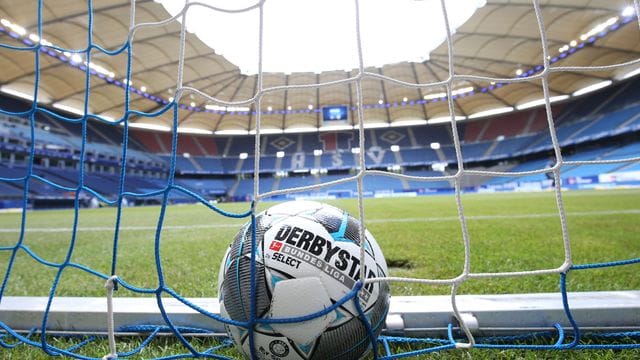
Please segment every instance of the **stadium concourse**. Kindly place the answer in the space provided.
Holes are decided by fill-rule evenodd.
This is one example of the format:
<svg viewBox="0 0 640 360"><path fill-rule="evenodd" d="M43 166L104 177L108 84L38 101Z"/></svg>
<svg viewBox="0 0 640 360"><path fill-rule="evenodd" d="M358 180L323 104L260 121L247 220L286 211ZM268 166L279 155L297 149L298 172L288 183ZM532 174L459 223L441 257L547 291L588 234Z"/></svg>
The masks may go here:
<svg viewBox="0 0 640 360"><path fill-rule="evenodd" d="M556 128L565 161L615 159L628 157L640 153L640 79L620 83L586 97L553 106ZM287 133L263 135L261 139L260 192L317 184L342 178L354 173L359 150L356 131L339 131L291 134ZM458 124L465 168L498 171L526 171L548 168L552 147L544 108L535 108ZM176 182L211 200L240 201L250 199L253 189L254 158L252 151L255 139L253 135L220 136L210 135L178 134L175 174ZM456 173L456 157L450 126L446 124L367 129L368 142L364 148L367 168L421 176L440 176ZM82 125L60 121L39 112L36 116L34 174L64 186L77 187ZM129 133L127 173L124 190L139 193L164 188L170 167L172 133L137 129ZM88 120L84 184L108 198L113 197L119 192L119 182L122 128ZM563 187L571 189L640 186L640 163L615 163L611 164L565 166L562 170ZM3 116L0 123L1 155L0 173L4 178L26 176L31 140L29 121L17 117ZM414 181L373 175L364 177L366 196L409 196L453 192L453 181ZM551 188L551 182L544 173L518 177L467 177L462 180L467 192L542 190ZM56 189L43 182L31 180L31 205L37 208L73 206L73 194ZM316 190L282 196L341 198L356 194L356 182L350 182ZM23 193L21 183L1 182L0 208L21 207ZM16 111L29 107L29 103L3 96L2 108ZM172 196L172 202L194 201L177 193ZM90 198L85 198L85 205L91 205ZM158 202L152 198L144 202Z"/></svg>

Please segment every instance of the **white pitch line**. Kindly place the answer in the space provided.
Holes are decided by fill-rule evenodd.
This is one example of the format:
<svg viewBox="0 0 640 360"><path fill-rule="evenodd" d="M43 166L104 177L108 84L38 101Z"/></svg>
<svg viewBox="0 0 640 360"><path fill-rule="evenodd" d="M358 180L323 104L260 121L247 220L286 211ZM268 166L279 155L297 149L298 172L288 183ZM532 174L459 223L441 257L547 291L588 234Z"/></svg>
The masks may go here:
<svg viewBox="0 0 640 360"><path fill-rule="evenodd" d="M552 213L515 214L493 215L477 215L465 216L465 220L484 220L517 219L550 218L559 216L558 212ZM377 223L395 223L418 222L438 222L455 221L459 220L459 216L448 216L444 217L401 218L395 219L384 218L380 219L367 219L366 224ZM627 210L587 211L583 212L570 212L565 214L569 217L604 216L610 215L633 214L640 214L640 209L629 209ZM243 223L236 224L211 224L189 225L166 225L161 228L164 230L208 229L223 228L239 228ZM28 227L26 232L68 232L73 229L69 227L63 228L38 228ZM157 226L122 226L120 231L155 231ZM114 227L106 227L79 227L76 231L87 232L113 231ZM0 229L0 233L13 233L20 232L20 228L7 228Z"/></svg>
<svg viewBox="0 0 640 360"><path fill-rule="evenodd" d="M553 213L543 213L521 214L488 215L477 215L465 216L465 220L486 220L509 219L549 218L555 217L559 217L559 212ZM429 222L450 221L459 220L459 216L450 216L446 217L411 218L393 219L370 219L366 220L366 223L377 223L410 222ZM640 209L631 209L627 210L590 211L586 212L567 212L566 215L570 217L600 216L626 214L640 214Z"/></svg>
<svg viewBox="0 0 640 360"><path fill-rule="evenodd" d="M221 228L238 228L243 224L224 224L190 225L167 225L162 227L163 230L175 230L198 229ZM69 227L63 228L31 228L27 227L27 232L68 232L73 230ZM121 226L120 231L155 231L158 226ZM85 232L114 231L114 226L110 227L106 226L104 227L78 227L76 231ZM8 229L0 229L0 233L12 233L19 232L20 228L12 228Z"/></svg>

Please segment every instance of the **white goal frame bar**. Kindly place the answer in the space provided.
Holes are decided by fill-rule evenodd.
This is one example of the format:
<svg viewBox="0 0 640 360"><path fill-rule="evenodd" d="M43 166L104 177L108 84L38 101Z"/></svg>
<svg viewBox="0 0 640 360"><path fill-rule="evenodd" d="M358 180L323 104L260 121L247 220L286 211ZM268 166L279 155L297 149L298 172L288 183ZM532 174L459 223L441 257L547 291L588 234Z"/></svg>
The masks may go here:
<svg viewBox="0 0 640 360"><path fill-rule="evenodd" d="M555 330L555 323L568 330L572 329L563 307L561 293L539 293L533 294L479 295L456 295L456 304L462 319L474 336L514 335L540 331ZM567 292L571 313L582 331L640 331L640 291ZM455 330L460 328L454 314L450 296L393 296L383 333L387 335L426 337L446 336L448 325L453 324ZM107 299L102 297L54 297L48 317L47 334L107 334ZM48 297L3 297L0 306L0 321L18 332L28 332L41 327ZM113 303L115 329L145 325L166 326L154 298L116 298ZM174 298L163 298L163 304L168 315L175 326L206 329L215 334L226 335L223 324L188 307ZM199 307L219 315L218 298L195 298L187 299ZM134 330L130 332L115 332L120 335L140 334ZM202 333L194 333L196 337Z"/></svg>

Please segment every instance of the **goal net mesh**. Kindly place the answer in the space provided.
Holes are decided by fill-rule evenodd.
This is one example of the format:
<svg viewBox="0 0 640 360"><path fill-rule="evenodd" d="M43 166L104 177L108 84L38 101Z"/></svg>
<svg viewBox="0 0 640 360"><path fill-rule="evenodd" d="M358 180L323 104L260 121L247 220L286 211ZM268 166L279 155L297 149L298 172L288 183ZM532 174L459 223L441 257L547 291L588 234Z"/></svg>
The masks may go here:
<svg viewBox="0 0 640 360"><path fill-rule="evenodd" d="M170 358L193 356L228 358L230 342L223 339L212 347L202 350L185 333L208 333L204 329L187 328L175 325L162 303L171 296L201 314L223 322L231 321L193 304L165 282L160 251L165 231L165 217L171 194L179 193L203 205L218 216L255 220L257 204L262 200L276 196L321 189L347 182L357 182L357 216L361 221L360 233L362 238L368 223L364 207L365 176L380 176L413 181L451 181L454 186L453 196L464 249L462 272L451 278L394 277L366 279L370 281L448 286L454 319L449 326L448 336L443 338L414 338L382 335L375 339L368 323L375 358L397 358L456 348L584 349L589 348L625 349L638 347L638 331L591 335L584 342L585 332L573 319L571 304L567 296L568 273L599 268L631 266L640 262L640 257L606 262L574 264L561 183L561 170L567 166L631 162L638 161L640 156L615 160L565 161L559 144L550 101L549 77L554 73L603 71L640 64L640 59L621 64L581 67L552 66L555 60L550 52L540 2L533 0L530 5L535 11L543 55L537 68L524 69L522 76L503 78L459 74L454 64L456 52L452 45L453 34L443 0L440 6L446 29L448 76L445 80L428 83L410 83L366 70L360 36L360 2L354 1L355 17L353 24L357 34L357 53L359 65L347 79L326 83L269 87L263 85L262 56L258 57L258 81L253 97L239 102L225 102L206 92L183 84L183 68L185 60L186 14L206 7L220 12L235 13L257 10L260 14L259 55L262 50L262 13L266 2L258 2L249 8L230 10L187 1L179 15L154 23L135 23L135 0L131 5L131 19L128 39L119 49L106 49L94 41L92 21L92 2L88 1L87 49L66 49L36 41L23 41L21 35L4 26L3 33L21 41L24 45L16 46L7 41L0 44L2 52L29 52L35 58L33 103L28 110L18 112L0 109L1 114L29 119L31 131L30 154L26 175L18 177L0 177L0 182L20 184L24 190L22 213L16 242L0 248L7 260L0 295L4 295L10 281L21 281L14 268L19 254L25 254L37 262L36 266L53 269L55 275L50 287L47 305L43 310L42 326L28 334L19 333L2 322L1 347L12 348L20 344L38 347L51 355L63 355L79 358L90 358L82 353L83 349L95 341L95 337L80 337L72 345L62 347L47 333L48 315L56 294L59 282L65 272L82 271L106 283L111 298L114 288L121 287L141 295L155 297L167 326L140 326L134 329L110 329L119 332L148 332L149 336L134 350L116 355L122 357L136 355L161 332L171 333L184 345L185 353L166 355ZM305 88L317 88L348 84L355 88L355 103L364 104L362 82L372 79L414 89L445 89L457 171L445 176L413 176L367 169L365 150L357 153L357 169L352 176L321 184L264 192L260 192L261 119L267 112L262 100L270 93ZM516 177L553 172L555 203L561 230L564 261L556 267L504 272L472 272L471 238L462 198L462 178L470 176L501 177ZM454 85L461 81L472 81L506 86L519 82L537 82L541 86L549 134L551 140L555 162L552 167L514 173L466 169L461 149L461 139L455 122ZM250 211L232 214L175 181L180 99L193 93L221 106L254 106L256 123L253 197ZM565 319L553 319L556 323L549 331L512 337L476 338L470 330L457 307L458 289L471 279L545 276L557 276ZM118 197L109 198L84 183L85 167L79 166L77 187L71 187L38 175L34 170L37 138L36 117L38 113L81 126L81 141L78 162L84 165L88 146L88 121L98 121L123 128ZM181 20L179 59L175 98L150 114L130 108L130 94L139 90L129 85L132 77L132 54L136 49L136 32L146 28L158 27ZM133 117L152 118L166 113L173 115L170 169L165 188L145 193L125 192L128 158L129 128ZM120 226L125 200L152 198L162 198L155 233L155 253L158 287L139 287L119 276L118 266ZM49 262L46 255L30 248L24 240L30 225L28 221L30 189L33 183L46 184L57 190L74 193L74 215L67 255L62 262ZM82 55L86 63L69 64L84 72L86 86L84 94L84 114L76 117L63 116L38 103L41 58L66 53ZM110 239L112 263L110 272L101 272L72 260L77 238L82 201L85 194L97 197L101 202L117 208L114 236ZM89 112L90 85L97 75L96 69L88 65L95 56L125 56L127 60L126 92L122 118L112 121ZM365 115L364 106L357 106L355 113L358 144L364 150L369 141L364 126ZM38 0L37 35L43 37L43 0ZM359 283L344 300L352 301L363 284ZM636 15L623 20L629 26L640 25ZM247 327L251 336L256 319L240 324ZM571 325L569 331L558 324L568 319ZM110 356L114 357L115 345L111 339ZM330 308L309 317L324 315ZM635 14L640 12L635 0Z"/></svg>

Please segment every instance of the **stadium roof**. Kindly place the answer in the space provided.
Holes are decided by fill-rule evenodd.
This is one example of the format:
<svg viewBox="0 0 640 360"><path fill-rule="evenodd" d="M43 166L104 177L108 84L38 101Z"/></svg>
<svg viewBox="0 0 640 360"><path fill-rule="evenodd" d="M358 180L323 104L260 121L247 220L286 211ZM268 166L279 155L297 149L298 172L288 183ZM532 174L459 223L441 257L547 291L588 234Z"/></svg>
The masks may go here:
<svg viewBox="0 0 640 360"><path fill-rule="evenodd" d="M89 19L86 2L66 0L43 4L41 40L38 35L37 2L5 2L0 9L2 43L22 47L41 43L38 102L42 105L70 112L83 111L85 91L85 55L81 52L88 47L87 29L91 20L93 43L111 51L124 50L116 55L107 55L95 47L91 53L89 111L109 119L121 118L124 112L128 51L131 50L131 109L149 113L161 110L177 95L181 95L178 121L181 129L226 134L247 132L255 128L255 107L241 103L254 97L258 84L258 76L244 74L239 68L205 44L195 35L187 32L182 77L183 84L222 101L239 103L232 106L212 102L196 92L186 91L176 95L180 47L181 25L176 21L152 27L144 26L135 30L132 49L122 49L129 35L131 2L118 0L93 1L93 17ZM453 82L455 113L461 118L476 118L502 111L536 105L542 94L541 79L508 84L498 79L517 78L540 75L543 53L536 15L530 0L493 0L477 10L466 23L456 29L453 39L453 66L455 74L464 76ZM630 63L626 66L599 71L576 69L550 73L548 78L552 99L561 101L612 81L621 81L640 67L640 24L629 1L593 0L541 0L549 59L552 67L598 66ZM402 62L366 68L362 84L364 124L373 127L438 121L450 115L447 102L443 100L444 86L414 87L400 84L431 84L446 81L449 75L448 45L444 42L419 62ZM262 128L277 131L317 130L322 124L321 108L326 105L346 105L354 110L357 100L355 83L343 81L358 75L357 69L296 73L263 73L262 89L299 84L296 88L266 92L262 100ZM36 71L34 52L0 48L1 92L13 96L32 98ZM160 22L171 17L162 5L150 0L135 1L135 24ZM171 125L170 111L156 118L133 116L132 122L152 124L161 129ZM408 34L396 41L409 43L420 41L426 34ZM313 89L304 85L334 82L338 83ZM351 110L350 124L358 120ZM474 75L482 78L470 78L463 75Z"/></svg>

